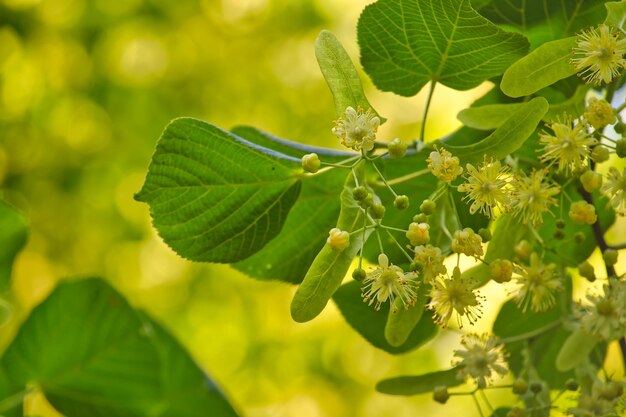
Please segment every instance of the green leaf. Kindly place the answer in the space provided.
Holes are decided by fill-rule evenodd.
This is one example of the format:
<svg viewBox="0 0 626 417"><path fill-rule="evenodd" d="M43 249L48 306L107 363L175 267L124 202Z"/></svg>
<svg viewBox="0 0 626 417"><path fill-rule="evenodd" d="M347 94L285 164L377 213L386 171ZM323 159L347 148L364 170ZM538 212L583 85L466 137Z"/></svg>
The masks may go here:
<svg viewBox="0 0 626 417"><path fill-rule="evenodd" d="M511 408L505 407L500 407L496 409L495 409L491 415L491 417L507 417L509 412L510 412Z"/></svg>
<svg viewBox="0 0 626 417"><path fill-rule="evenodd" d="M27 222L15 209L5 202L0 199L0 294L10 288L10 282L11 272L14 259L17 254L24 246L28 237Z"/></svg>
<svg viewBox="0 0 626 417"><path fill-rule="evenodd" d="M350 246L342 251L333 250L329 245L324 245L314 260L295 294L291 304L291 314L293 319L298 322L305 322L313 319L322 311L342 281L349 269L353 259L361 248L362 241L367 240L373 229L368 229L363 233L357 233L350 236ZM341 208L336 227L344 231L351 232L364 227L364 216L362 210L352 196L352 189L356 186L351 172L347 177L341 196ZM355 169L356 175L362 178L365 162L361 162Z"/></svg>
<svg viewBox="0 0 626 417"><path fill-rule="evenodd" d="M547 42L513 64L505 72L500 86L503 92L512 97L520 97L529 95L570 76L576 73L576 69L570 62L572 51L576 43L576 37L568 37L568 38Z"/></svg>
<svg viewBox="0 0 626 417"><path fill-rule="evenodd" d="M389 311L385 328L384 333L386 341L392 346L397 347L405 343L418 323L421 319L424 312L426 302L425 285L421 284L418 289L418 296L414 305L404 309L401 299L396 299L396 312Z"/></svg>
<svg viewBox="0 0 626 417"><path fill-rule="evenodd" d="M528 102L489 136L478 142L470 145L460 146L455 146L442 143L442 146L449 150L453 155L459 157L462 163L470 163L474 164L482 162L485 155L497 159L501 159L517 150L534 131L548 109L548 103L543 97L536 97Z"/></svg>
<svg viewBox="0 0 626 417"><path fill-rule="evenodd" d="M408 396L432 392L438 386L454 387L463 383L463 380L457 377L458 369L453 368L448 370L433 372L417 376L405 376L392 378L380 381L376 386L376 390L384 394Z"/></svg>
<svg viewBox="0 0 626 417"><path fill-rule="evenodd" d="M300 161L265 148L253 144L213 125L192 118L181 118L173 121L168 125L160 138L149 168L146 181L135 199L148 203L155 228L166 243L182 257L195 261L222 262L234 262L245 258L256 252L279 233L290 209L297 199L300 189Z"/></svg>
<svg viewBox="0 0 626 417"><path fill-rule="evenodd" d="M589 89L589 85L579 85L573 95L566 100L559 102L551 103L548 111L543 118L546 122L554 121L558 117L562 117L564 112L573 117L578 117L582 115L586 109L585 100L586 94Z"/></svg>
<svg viewBox="0 0 626 417"><path fill-rule="evenodd" d="M584 363L597 344L596 338L580 329L578 329L569 335L569 336L562 345L556 358L556 367L559 371L564 372L571 370Z"/></svg>
<svg viewBox="0 0 626 417"><path fill-rule="evenodd" d="M350 106L356 109L360 107L365 110L370 108L375 111L365 96L360 78L348 54L336 37L330 31L322 30L318 36L315 45L315 50L316 56L319 66L330 89L334 99L336 111L338 116L343 116L347 107ZM386 120L381 117L381 124Z"/></svg>
<svg viewBox="0 0 626 417"><path fill-rule="evenodd" d="M524 55L528 49L528 41L521 34L506 32L478 14L470 5L469 0L379 0L365 8L358 22L358 38L361 51L361 63L379 89L396 93L403 96L415 95L430 81L438 82L454 89L465 90L475 87L487 79L500 74L511 64Z"/></svg>
<svg viewBox="0 0 626 417"><path fill-rule="evenodd" d="M626 18L626 1L605 2L605 6L607 10L607 15L604 23L610 26L622 29Z"/></svg>
<svg viewBox="0 0 626 417"><path fill-rule="evenodd" d="M55 408L68 417L101 416L139 417L148 416L189 417L208 414L218 417L237 415L217 387L206 377L180 345L157 324L131 308L123 297L100 278L61 283L46 300L34 309L3 356L1 362L11 382L22 386L35 382Z"/></svg>
<svg viewBox="0 0 626 417"><path fill-rule="evenodd" d="M384 303L378 311L364 302L361 296L361 283L352 280L338 289L333 296L334 301L348 323L372 345L391 354L401 354L417 348L433 338L436 334L438 329L432 320L429 314L424 314L411 332L406 341L399 346L393 346L385 339L385 329L389 312L389 303Z"/></svg>
<svg viewBox="0 0 626 417"><path fill-rule="evenodd" d="M24 414L21 409L22 399L24 389L10 381L1 363L0 364L0 416L5 417L22 417Z"/></svg>
<svg viewBox="0 0 626 417"><path fill-rule="evenodd" d="M472 107L462 110L457 116L458 120L462 122L465 126L476 129L487 130L492 130L499 127L508 119L513 116L524 107L524 103L508 103L506 104L494 104L477 107Z"/></svg>
<svg viewBox="0 0 626 417"><path fill-rule="evenodd" d="M345 170L333 169L321 174L303 178L300 196L290 211L281 232L260 250L248 258L232 265L237 269L253 277L263 279L276 279L293 283L300 283L304 277L314 259L325 244L330 229L335 226L340 208L339 197L345 183ZM233 133L251 142L300 159L306 153L317 153L324 161L337 162L355 155L350 153L334 151L329 149L306 146L275 137L251 127L241 127L233 129Z"/></svg>
<svg viewBox="0 0 626 417"><path fill-rule="evenodd" d="M434 213L429 216L428 223L430 227L429 231L430 239L430 244L440 248L445 255L449 254L451 250L451 245L452 241L451 236L457 230L461 229L461 224L458 217L457 210L451 192L447 183L441 182L431 198L437 205ZM438 198L434 199L434 194L439 194ZM438 192L442 189L445 189L444 193Z"/></svg>

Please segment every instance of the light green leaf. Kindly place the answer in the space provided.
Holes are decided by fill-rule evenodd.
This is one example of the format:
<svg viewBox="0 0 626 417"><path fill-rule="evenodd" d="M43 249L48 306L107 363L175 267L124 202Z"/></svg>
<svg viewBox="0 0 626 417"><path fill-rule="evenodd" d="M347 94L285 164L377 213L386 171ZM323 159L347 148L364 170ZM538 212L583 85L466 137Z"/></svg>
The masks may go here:
<svg viewBox="0 0 626 417"><path fill-rule="evenodd" d="M45 301L34 309L1 359L1 363L12 383L22 385L35 383L55 408L68 417L100 416L115 417L143 417L147 416L190 417L209 414L218 417L228 417L237 415L219 390L202 372L184 350L159 325L132 309L121 295L99 278L61 283Z"/></svg>
<svg viewBox="0 0 626 417"><path fill-rule="evenodd" d="M586 94L589 89L589 85L579 85L573 96L564 101L552 104L551 103L548 111L543 119L547 122L553 121L558 117L562 117L564 112L573 117L580 117L584 112L586 107L585 100Z"/></svg>
<svg viewBox="0 0 626 417"><path fill-rule="evenodd" d="M384 394L408 396L432 392L438 386L454 387L463 383L463 380L457 377L458 369L453 368L448 370L433 372L416 376L405 376L392 378L381 381L376 385L376 390Z"/></svg>
<svg viewBox="0 0 626 417"><path fill-rule="evenodd" d="M482 162L484 156L492 157L495 159L501 159L517 150L524 142L535 130L548 109L548 103L543 97L536 97L523 105L514 115L510 117L497 129L490 135L484 139L474 144L463 146L454 146L442 143L443 146L460 159L462 163L470 163L474 164Z"/></svg>
<svg viewBox="0 0 626 417"><path fill-rule="evenodd" d="M22 249L26 242L28 233L26 220L12 207L0 199L0 294L10 288L10 282L11 272L14 259L18 252Z"/></svg>
<svg viewBox="0 0 626 417"><path fill-rule="evenodd" d="M597 344L596 338L580 329L578 329L569 335L569 336L562 345L556 358L556 367L559 371L564 372L571 370L582 364L586 360Z"/></svg>
<svg viewBox="0 0 626 417"><path fill-rule="evenodd" d="M424 312L426 302L425 285L420 283L418 290L418 296L415 305L405 308L401 299L397 298L395 303L396 311L389 310L384 332L385 338L390 345L396 347L400 346L405 343L418 323L421 319Z"/></svg>
<svg viewBox="0 0 626 417"><path fill-rule="evenodd" d="M401 354L417 348L433 338L439 329L432 321L430 314L423 314L419 321L413 328L405 342L397 346L393 346L385 339L385 329L389 312L389 303L382 304L380 310L378 310L364 302L361 296L361 283L353 280L338 289L333 296L334 301L348 323L372 345L391 354Z"/></svg>
<svg viewBox="0 0 626 417"><path fill-rule="evenodd" d="M476 129L485 130L492 130L499 127L508 119L524 107L524 103L509 103L505 104L493 104L476 107L471 107L463 110L457 115L457 119L462 122L465 126Z"/></svg>
<svg viewBox="0 0 626 417"><path fill-rule="evenodd" d="M137 200L148 203L155 228L166 243L182 257L195 261L222 262L234 262L245 258L256 252L279 233L290 209L297 199L300 189L300 161L251 143L217 127L199 120L188 118L179 118L170 123L162 134L151 162L145 184L136 196Z"/></svg>
<svg viewBox="0 0 626 417"><path fill-rule="evenodd" d="M451 237L454 232L462 228L451 192L447 183L440 182L438 188L429 199L434 200L437 206L434 213L429 216L428 223L430 227L429 231L430 239L430 244L440 248L444 254L449 255L452 241Z"/></svg>
<svg viewBox="0 0 626 417"><path fill-rule="evenodd" d="M358 22L358 38L361 51L361 63L379 89L396 93L403 96L415 95L430 81L438 82L454 89L465 90L475 87L485 80L500 74L511 64L524 55L528 49L528 42L522 35L504 31L477 13L470 5L469 0L379 0L365 8Z"/></svg>
<svg viewBox="0 0 626 417"><path fill-rule="evenodd" d="M576 74L576 69L570 62L572 51L577 41L574 36L545 43L509 67L504 74L500 86L503 92L511 97L520 97L532 94L560 80Z"/></svg>
<svg viewBox="0 0 626 417"><path fill-rule="evenodd" d="M337 38L329 31L323 29L318 36L315 45L315 51L318 63L326 81L330 89L334 99L336 110L338 116L343 116L347 107L350 106L356 109L360 107L365 110L370 108L375 111L365 96L360 78L349 56ZM381 124L386 120L381 117Z"/></svg>
<svg viewBox="0 0 626 417"><path fill-rule="evenodd" d="M626 19L626 1L615 1L604 3L607 10L607 14L606 18L604 22L607 25L618 28L623 28L624 23Z"/></svg>
<svg viewBox="0 0 626 417"><path fill-rule="evenodd" d="M305 322L313 319L322 311L334 293L339 287L351 264L353 259L361 248L361 242L369 237L373 229L367 229L365 233L357 233L350 236L350 246L342 251L335 250L325 244L315 258L301 284L295 294L291 304L291 314L293 319L298 322ZM352 189L356 186L351 172L347 178L341 196L341 208L336 227L344 231L351 232L364 227L364 213L352 196ZM356 175L362 178L365 163L363 160L355 169Z"/></svg>

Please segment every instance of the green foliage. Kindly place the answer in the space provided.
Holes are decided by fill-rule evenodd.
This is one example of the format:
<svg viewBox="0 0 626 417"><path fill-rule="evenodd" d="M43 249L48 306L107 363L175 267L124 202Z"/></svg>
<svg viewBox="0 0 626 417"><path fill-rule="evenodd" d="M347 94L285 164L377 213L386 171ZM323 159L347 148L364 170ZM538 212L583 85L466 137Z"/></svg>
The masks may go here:
<svg viewBox="0 0 626 417"><path fill-rule="evenodd" d="M624 22L626 19L626 2L622 1L605 2L605 6L607 10L607 15L604 23L611 26L618 28L623 29Z"/></svg>
<svg viewBox="0 0 626 417"><path fill-rule="evenodd" d="M18 252L22 249L26 242L28 233L26 220L12 207L0 199L0 290L0 294L9 289L10 283L11 272L14 259ZM0 324L4 321L0 318Z"/></svg>
<svg viewBox="0 0 626 417"><path fill-rule="evenodd" d="M337 306L348 323L372 345L391 354L401 354L417 348L432 339L437 333L437 328L429 314L424 314L413 328L405 342L397 346L390 345L385 336L385 329L389 312L389 307L387 303L383 304L379 310L375 310L361 299L360 282L353 281L343 285L333 294L333 299Z"/></svg>
<svg viewBox="0 0 626 417"><path fill-rule="evenodd" d="M597 341L593 336L582 330L578 329L571 333L560 347L555 364L558 371L565 372L574 369L585 362L598 343Z"/></svg>
<svg viewBox="0 0 626 417"><path fill-rule="evenodd" d="M379 89L410 97L419 92L429 81L438 82L455 89L464 90L477 86L485 80L502 73L508 66L526 53L529 45L524 37L515 33L505 32L478 14L470 5L469 0L436 1L432 0L380 0L365 8L358 22L358 38L361 51L361 63Z"/></svg>
<svg viewBox="0 0 626 417"><path fill-rule="evenodd" d="M195 416L199 413L210 413L216 416L236 416L235 412L217 388L202 372L175 340L156 323L140 312L134 311L120 294L99 278L61 283L44 302L34 309L2 357L1 363L9 380L15 387L35 383L53 406L68 417L94 415L121 416Z"/></svg>
<svg viewBox="0 0 626 417"><path fill-rule="evenodd" d="M298 179L298 162L294 159L252 144L230 133L204 122L188 118L181 118L174 121L166 128L158 143L144 185L135 198L149 204L154 225L165 242L181 256L194 261L234 262L245 258L256 252L280 232L289 210L296 200L300 191L300 183Z"/></svg>
<svg viewBox="0 0 626 417"><path fill-rule="evenodd" d="M416 376L405 376L392 378L381 381L377 384L376 388L379 392L392 395L402 395L407 396L421 394L431 392L438 386L454 387L461 384L462 380L457 377L458 369L453 368L445 371L438 371Z"/></svg>
<svg viewBox="0 0 626 417"><path fill-rule="evenodd" d="M412 332L420 321L425 311L426 295L425 286L421 285L418 290L419 292L415 304L405 309L400 300L396 300L395 307L398 311L389 310L384 332L386 341L392 346L397 347L405 343L410 336Z"/></svg>
<svg viewBox="0 0 626 417"><path fill-rule="evenodd" d="M491 130L496 129L502 125L506 120L513 116L524 107L524 103L508 103L504 104L492 104L464 109L456 116L465 126L476 129L485 130Z"/></svg>

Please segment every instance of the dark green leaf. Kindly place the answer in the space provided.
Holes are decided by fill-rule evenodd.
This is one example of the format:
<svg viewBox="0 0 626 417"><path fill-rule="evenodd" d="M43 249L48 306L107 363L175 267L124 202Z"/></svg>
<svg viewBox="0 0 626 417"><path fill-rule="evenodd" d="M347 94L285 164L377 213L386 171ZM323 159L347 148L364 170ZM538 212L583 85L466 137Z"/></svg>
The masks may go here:
<svg viewBox="0 0 626 417"><path fill-rule="evenodd" d="M323 29L318 36L315 46L315 50L318 63L326 81L333 95L337 114L339 116L343 116L347 107L350 106L356 109L360 107L365 110L370 108L374 110L365 96L360 78L349 56L341 44L333 34L329 31ZM381 123L386 120L381 117Z"/></svg>
<svg viewBox="0 0 626 417"><path fill-rule="evenodd" d="M361 284L355 280L343 285L335 292L333 299L348 323L369 342L376 347L393 354L400 354L414 349L424 344L435 336L438 328L432 321L430 314L423 314L405 342L399 346L393 346L388 343L385 337L385 328L389 311L389 303L384 303L378 311L372 306L368 306L361 298Z"/></svg>
<svg viewBox="0 0 626 417"><path fill-rule="evenodd" d="M148 202L155 227L165 242L180 255L193 261L232 262L244 259L257 251L280 232L291 206L295 203L300 190L299 173L301 169L299 160L253 144L208 123L188 118L180 118L168 125L159 141L149 168L145 184L136 197L139 201Z"/></svg>
<svg viewBox="0 0 626 417"><path fill-rule="evenodd" d="M376 385L376 390L384 394L408 396L432 392L436 387L441 386L452 387L460 385L464 381L457 377L458 370L454 368L448 370L433 372L417 376L405 376L392 378L381 381Z"/></svg>
<svg viewBox="0 0 626 417"><path fill-rule="evenodd" d="M512 63L523 56L528 49L528 41L522 35L503 31L472 9L469 0L379 0L365 8L358 22L358 38L361 51L361 63L379 89L410 97L417 93L431 80L455 89L464 90L477 86L485 80L500 74Z"/></svg>
<svg viewBox="0 0 626 417"><path fill-rule="evenodd" d="M512 409L510 408L504 407L500 407L496 409L495 409L491 415L491 417L507 417L509 412Z"/></svg>
<svg viewBox="0 0 626 417"><path fill-rule="evenodd" d="M36 383L53 406L68 417L100 416L140 417L147 416L190 417L199 415L232 416L237 415L217 388L195 364L186 352L159 325L132 309L122 296L99 278L61 283L45 301L34 309L3 356L1 363L11 381L22 386L28 383Z"/></svg>
<svg viewBox="0 0 626 417"><path fill-rule="evenodd" d="M22 249L26 242L28 233L26 220L12 207L0 199L0 294L10 288L10 282L11 272L14 259L18 252Z"/></svg>

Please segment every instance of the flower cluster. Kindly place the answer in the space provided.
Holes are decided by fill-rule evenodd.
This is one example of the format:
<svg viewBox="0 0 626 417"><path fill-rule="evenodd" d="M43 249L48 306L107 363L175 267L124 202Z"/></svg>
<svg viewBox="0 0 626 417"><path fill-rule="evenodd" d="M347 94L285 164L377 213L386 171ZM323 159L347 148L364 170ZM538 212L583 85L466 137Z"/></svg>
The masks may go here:
<svg viewBox="0 0 626 417"><path fill-rule="evenodd" d="M530 307L533 312L541 312L550 309L555 303L555 298L554 293L563 290L563 285L562 278L554 272L556 265L552 264L545 265L537 253L532 253L530 257L530 265L525 265L521 264L516 267L515 271L518 275L515 278L515 282L518 286L515 295L515 299L519 307L525 312Z"/></svg>
<svg viewBox="0 0 626 417"><path fill-rule="evenodd" d="M439 278L434 281L431 296L431 300L428 306L433 312L435 320L440 326L445 327L455 313L459 327L463 327L463 317L466 317L471 325L481 317L482 311L480 303L482 299L479 293L475 289L475 282L469 279L462 278L460 270L457 266L450 277Z"/></svg>
<svg viewBox="0 0 626 417"><path fill-rule="evenodd" d="M611 279L603 288L603 294L599 295L595 294L591 294L587 295L588 304L580 308L580 315L581 325L587 332L607 341L618 339L626 334L626 281L622 281L615 279Z"/></svg>
<svg viewBox="0 0 626 417"><path fill-rule="evenodd" d="M577 71L580 71L579 75L583 77L585 81L591 84L598 85L603 82L607 84L611 82L615 77L619 75L619 71L626 66L626 61L623 57L626 53L626 39L621 38L620 33L616 30L606 25L602 24L596 29L595 27L581 33L578 37L576 46L574 49L574 56L571 61Z"/></svg>
<svg viewBox="0 0 626 417"><path fill-rule="evenodd" d="M374 115L371 109L364 112L360 107L356 110L352 107L347 107L343 117L340 117L335 123L335 127L331 130L341 141L343 145L351 149L369 151L373 149L377 131L380 124L380 118Z"/></svg>
<svg viewBox="0 0 626 417"><path fill-rule="evenodd" d="M374 303L377 310L389 299L392 311L396 309L396 299L399 299L402 305L407 308L414 303L417 296L415 279L417 275L411 272L406 273L400 268L390 263L388 257L384 254L380 254L378 258L378 267L375 268L368 274L363 282L362 293L362 298L370 305Z"/></svg>

